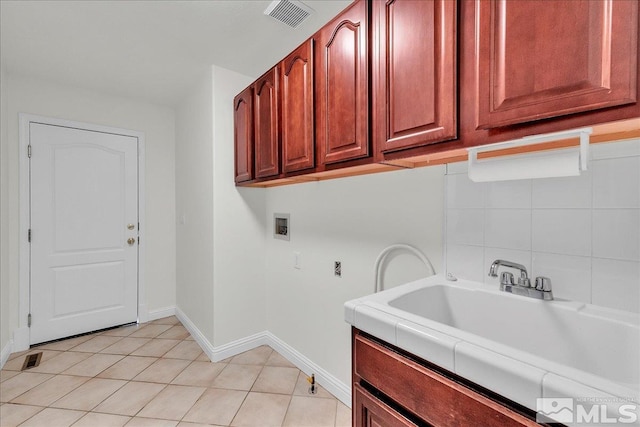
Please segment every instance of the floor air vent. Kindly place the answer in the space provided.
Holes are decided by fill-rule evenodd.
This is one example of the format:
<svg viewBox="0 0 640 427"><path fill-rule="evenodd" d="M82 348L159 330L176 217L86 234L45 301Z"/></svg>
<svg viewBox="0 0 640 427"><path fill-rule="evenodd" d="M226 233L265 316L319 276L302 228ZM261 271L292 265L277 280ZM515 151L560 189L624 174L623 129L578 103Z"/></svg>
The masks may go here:
<svg viewBox="0 0 640 427"><path fill-rule="evenodd" d="M274 0L263 13L272 17L277 20L295 28L311 14L313 10L299 1L293 0Z"/></svg>
<svg viewBox="0 0 640 427"><path fill-rule="evenodd" d="M40 363L43 354L42 352L38 352L33 354L27 355L23 364L21 371L27 370L31 368L37 367Z"/></svg>

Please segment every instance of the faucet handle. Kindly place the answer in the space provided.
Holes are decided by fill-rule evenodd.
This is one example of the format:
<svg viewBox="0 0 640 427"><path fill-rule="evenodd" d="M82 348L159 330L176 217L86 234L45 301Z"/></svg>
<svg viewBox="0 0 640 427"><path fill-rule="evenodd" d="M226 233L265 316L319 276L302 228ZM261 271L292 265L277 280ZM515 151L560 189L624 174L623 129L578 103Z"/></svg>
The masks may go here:
<svg viewBox="0 0 640 427"><path fill-rule="evenodd" d="M502 272L500 276L500 284L505 285L513 285L514 283L514 277L512 273L508 272Z"/></svg>
<svg viewBox="0 0 640 427"><path fill-rule="evenodd" d="M523 277L519 277L517 282L519 286L526 287L528 288L531 287L531 282L529 278Z"/></svg>
<svg viewBox="0 0 640 427"><path fill-rule="evenodd" d="M552 290L551 287L551 282L550 278L540 276L535 278L535 289L539 290L540 291L549 292Z"/></svg>

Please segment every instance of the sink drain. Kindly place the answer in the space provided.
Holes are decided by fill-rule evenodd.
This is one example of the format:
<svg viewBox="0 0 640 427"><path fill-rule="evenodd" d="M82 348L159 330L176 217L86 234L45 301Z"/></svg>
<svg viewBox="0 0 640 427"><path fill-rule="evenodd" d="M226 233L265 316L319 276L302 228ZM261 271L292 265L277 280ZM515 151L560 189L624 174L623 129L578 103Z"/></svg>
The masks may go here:
<svg viewBox="0 0 640 427"><path fill-rule="evenodd" d="M42 356L43 352L40 352L28 355L27 355L24 362L21 370L23 371L32 368L37 367L40 363Z"/></svg>

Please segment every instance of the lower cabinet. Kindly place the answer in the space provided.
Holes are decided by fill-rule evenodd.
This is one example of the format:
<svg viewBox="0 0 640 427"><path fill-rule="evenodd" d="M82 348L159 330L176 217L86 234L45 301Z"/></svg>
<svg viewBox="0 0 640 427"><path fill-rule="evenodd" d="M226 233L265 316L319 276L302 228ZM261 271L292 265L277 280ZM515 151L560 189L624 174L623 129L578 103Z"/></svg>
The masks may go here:
<svg viewBox="0 0 640 427"><path fill-rule="evenodd" d="M388 345L371 339L354 328L353 341L353 416L354 426L361 427L368 426L473 426L494 427L517 426L538 426L534 420L509 405L508 401L501 402L475 390L466 385L440 373L429 367L427 363L419 363L416 359L405 356Z"/></svg>
<svg viewBox="0 0 640 427"><path fill-rule="evenodd" d="M355 384L353 389L354 397L354 402L353 411L355 419L355 426L382 426L395 427L418 426L401 415L392 408L378 399L359 385Z"/></svg>

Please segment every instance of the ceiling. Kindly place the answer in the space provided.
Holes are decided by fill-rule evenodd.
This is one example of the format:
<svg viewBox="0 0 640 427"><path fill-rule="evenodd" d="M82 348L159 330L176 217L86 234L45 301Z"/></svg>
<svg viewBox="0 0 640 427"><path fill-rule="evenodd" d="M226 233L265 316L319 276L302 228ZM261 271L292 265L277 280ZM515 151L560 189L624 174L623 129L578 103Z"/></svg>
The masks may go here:
<svg viewBox="0 0 640 427"><path fill-rule="evenodd" d="M262 14L271 0L222 0L178 1L157 0L59 1L54 0L36 1L0 0L0 63L8 73L24 75L122 96L134 97L165 105L176 105L196 81L214 64L253 77L258 77L290 52L348 5L352 0L304 0L315 12L295 29Z"/></svg>

